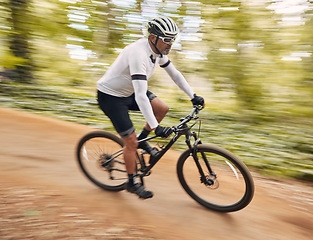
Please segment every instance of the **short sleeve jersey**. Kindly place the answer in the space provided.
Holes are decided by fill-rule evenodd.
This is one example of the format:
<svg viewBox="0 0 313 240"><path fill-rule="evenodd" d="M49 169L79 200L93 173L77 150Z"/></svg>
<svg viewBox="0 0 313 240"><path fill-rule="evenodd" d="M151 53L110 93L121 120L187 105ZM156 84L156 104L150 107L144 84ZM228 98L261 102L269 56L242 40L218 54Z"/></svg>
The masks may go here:
<svg viewBox="0 0 313 240"><path fill-rule="evenodd" d="M161 66L166 66L169 61L168 57L164 55L161 59L159 55L154 53L151 48L149 44L148 39L142 38L124 48L115 61L101 79L97 82L98 90L107 94L119 97L127 97L134 93L134 89L132 83L132 76L135 75L142 76L146 76L146 79L149 79L153 73L157 64Z"/></svg>

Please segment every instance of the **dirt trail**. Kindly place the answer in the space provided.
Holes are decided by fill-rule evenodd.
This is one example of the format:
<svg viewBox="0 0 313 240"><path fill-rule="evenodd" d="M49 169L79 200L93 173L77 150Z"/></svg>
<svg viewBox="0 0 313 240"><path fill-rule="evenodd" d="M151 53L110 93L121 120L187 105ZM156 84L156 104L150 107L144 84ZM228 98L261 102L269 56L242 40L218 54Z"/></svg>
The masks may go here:
<svg viewBox="0 0 313 240"><path fill-rule="evenodd" d="M256 186L255 197L249 206L243 210L229 214L222 214L207 210L196 203L183 191L176 176L176 163L179 153L172 150L160 161L146 181L147 186L154 191L155 197L144 201L126 192L113 193L104 191L91 184L81 173L75 162L75 148L80 136L92 130L85 126L28 113L0 108L0 239L164 239L215 239L224 240L229 239L280 240L297 239L301 240L312 239L313 233L313 187L294 181L267 179L254 174Z"/></svg>

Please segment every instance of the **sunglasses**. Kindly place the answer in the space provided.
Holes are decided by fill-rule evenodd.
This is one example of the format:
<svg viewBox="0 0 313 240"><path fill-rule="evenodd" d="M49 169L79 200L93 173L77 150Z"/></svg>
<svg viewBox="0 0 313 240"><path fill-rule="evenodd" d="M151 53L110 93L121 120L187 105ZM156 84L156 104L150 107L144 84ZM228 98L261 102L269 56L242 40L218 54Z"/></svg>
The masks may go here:
<svg viewBox="0 0 313 240"><path fill-rule="evenodd" d="M176 37L170 38L172 37L166 37L156 36L164 42L162 43L168 44L173 43L176 39Z"/></svg>

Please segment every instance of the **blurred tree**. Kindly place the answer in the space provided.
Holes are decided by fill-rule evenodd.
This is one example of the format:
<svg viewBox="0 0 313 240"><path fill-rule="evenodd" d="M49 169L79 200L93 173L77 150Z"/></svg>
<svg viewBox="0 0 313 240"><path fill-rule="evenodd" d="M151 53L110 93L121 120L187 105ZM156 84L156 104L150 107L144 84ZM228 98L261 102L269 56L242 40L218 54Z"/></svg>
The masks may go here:
<svg viewBox="0 0 313 240"><path fill-rule="evenodd" d="M126 10L125 8L122 15L120 10L112 1L107 1L106 5L100 5L96 6L98 10L97 14L93 14L95 19L93 27L94 31L94 43L98 53L103 56L107 56L111 54L114 54L116 49L121 48L124 46L122 41L123 33L126 29L125 24L122 20Z"/></svg>
<svg viewBox="0 0 313 240"><path fill-rule="evenodd" d="M260 6L249 6L247 1L238 1L224 0L205 5L202 10L202 17L206 20L206 24L203 26L204 40L206 42L208 51L207 56L208 60L205 74L214 82L215 89L218 90L234 92L238 103L241 109L260 111L264 102L263 96L265 92L262 82L266 75L266 66L264 62L268 61L266 55L273 55L273 48L279 47L275 44L273 37L277 26L274 21L273 14L270 10L266 9L264 3Z"/></svg>
<svg viewBox="0 0 313 240"><path fill-rule="evenodd" d="M130 18L141 14L140 7L140 1L125 6L116 4L112 1L106 1L101 3L97 2L93 2L93 7L95 11L90 12L90 17L87 23L93 31L93 38L92 42L93 48L99 55L100 59L116 58L110 55L114 55L121 49L134 40L131 36L135 33L131 25ZM140 32L141 29L137 29L137 33Z"/></svg>
<svg viewBox="0 0 313 240"><path fill-rule="evenodd" d="M31 1L27 0L10 0L6 3L10 13L9 21L11 30L9 34L8 42L10 51L8 57L11 57L11 61L13 58L13 64L11 63L10 69L7 68L6 72L8 77L18 82L25 83L31 83L33 80L33 72L34 66L33 61L31 55L31 49L29 40L30 38L30 11ZM12 55L14 56L12 59Z"/></svg>
<svg viewBox="0 0 313 240"><path fill-rule="evenodd" d="M310 5L308 9L305 13L305 19L306 21L303 29L302 36L303 45L306 46L307 54L308 52L309 56L305 58L303 58L303 65L304 73L302 81L302 86L304 86L309 91L310 97L311 99L313 96L313 44L313 39L312 35L313 31L313 1L311 0L309 1ZM311 103L311 107L313 107L312 102Z"/></svg>
<svg viewBox="0 0 313 240"><path fill-rule="evenodd" d="M312 94L313 65L312 18L312 7L305 13L306 25L293 27L282 25L282 19L268 6L279 1L264 1L224 0L218 1L196 0L187 1L183 0L172 1L146 0L127 1L117 0L94 1L90 0L1 0L0 5L0 65L16 75L11 77L20 82L32 82L35 76L41 83L71 87L82 86L94 87L95 80L104 73L123 47L143 36L142 32L143 24L152 17L162 14L172 17L179 25L180 33L170 56L178 69L182 71L193 86L203 87L203 91L210 90L222 91L231 103L237 103L238 109L251 110L261 112L273 103L280 103L284 102L286 109L290 108L292 100L295 107L295 102L284 89L292 90L295 83L299 85L300 73L303 76L299 91ZM291 55L298 52L312 55L297 62L282 61L282 56ZM302 39L301 44L297 39L301 35ZM276 111L281 105L276 108L270 107ZM296 92L292 96L300 95Z"/></svg>

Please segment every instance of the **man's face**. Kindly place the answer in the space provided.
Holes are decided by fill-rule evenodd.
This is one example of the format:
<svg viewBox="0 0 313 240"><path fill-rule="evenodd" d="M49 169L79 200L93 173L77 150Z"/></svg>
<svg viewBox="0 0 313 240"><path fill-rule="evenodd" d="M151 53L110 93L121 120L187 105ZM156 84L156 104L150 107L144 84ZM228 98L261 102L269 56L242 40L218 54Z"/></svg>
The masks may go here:
<svg viewBox="0 0 313 240"><path fill-rule="evenodd" d="M164 43L162 40L162 39L159 38L159 39L156 46L163 55L168 55L171 49L173 42L168 43ZM151 38L151 40L154 44L155 42L157 37L156 36L151 34L150 36Z"/></svg>

